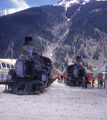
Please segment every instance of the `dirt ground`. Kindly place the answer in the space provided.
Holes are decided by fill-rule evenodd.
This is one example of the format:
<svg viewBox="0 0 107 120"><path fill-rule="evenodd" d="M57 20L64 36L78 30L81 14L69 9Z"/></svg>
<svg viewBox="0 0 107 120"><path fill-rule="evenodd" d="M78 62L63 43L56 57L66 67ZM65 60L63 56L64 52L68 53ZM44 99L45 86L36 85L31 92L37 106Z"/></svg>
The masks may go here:
<svg viewBox="0 0 107 120"><path fill-rule="evenodd" d="M46 88L45 92L38 95L17 95L9 93L5 93L4 90L4 85L0 86L0 120L107 120L107 89L98 89L97 87L93 89L94 88L84 88L80 87L68 86L63 83L58 83L56 80L50 87Z"/></svg>

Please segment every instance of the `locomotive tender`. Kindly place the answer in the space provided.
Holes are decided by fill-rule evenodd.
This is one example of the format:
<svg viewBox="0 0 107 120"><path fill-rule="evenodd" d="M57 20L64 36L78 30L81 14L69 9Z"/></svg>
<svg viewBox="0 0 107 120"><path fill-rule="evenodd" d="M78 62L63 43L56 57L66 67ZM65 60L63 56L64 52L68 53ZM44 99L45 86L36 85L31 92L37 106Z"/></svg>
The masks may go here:
<svg viewBox="0 0 107 120"><path fill-rule="evenodd" d="M9 73L7 77L7 80L1 83L0 84L3 84L8 85L8 89L12 91L12 93L19 94L25 94L30 93L43 92L47 86L48 87L60 74L54 67L53 68L52 61L48 58L41 55L43 54L33 51L34 46L33 44L32 37L25 37L25 43L23 45L23 49L22 53L18 58L15 64L15 68L14 69L10 69Z"/></svg>
<svg viewBox="0 0 107 120"><path fill-rule="evenodd" d="M82 80L85 75L85 70L83 66L81 64L81 57L79 56L77 56L76 61L74 64L68 66L66 70L63 74L65 81L67 81L69 85L73 85L80 86L82 84Z"/></svg>

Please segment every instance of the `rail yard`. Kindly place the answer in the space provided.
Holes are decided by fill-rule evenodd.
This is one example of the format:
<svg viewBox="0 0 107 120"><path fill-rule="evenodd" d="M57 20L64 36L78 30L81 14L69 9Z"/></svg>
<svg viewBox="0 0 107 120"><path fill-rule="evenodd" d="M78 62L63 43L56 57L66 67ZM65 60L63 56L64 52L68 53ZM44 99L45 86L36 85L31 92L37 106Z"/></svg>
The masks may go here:
<svg viewBox="0 0 107 120"><path fill-rule="evenodd" d="M21 56L20 54L14 66L11 70L10 67L10 63L7 63L3 61L2 60L0 65L1 65L0 98L0 120L107 120L107 91L106 87L98 87L99 79L95 85L92 81L93 85L83 84L84 77L85 75L86 83L88 82L87 75L85 71L85 70L81 64L81 57L77 56L75 63L72 65L68 66L66 70L62 76L53 66L52 62L49 58L42 56L42 53L38 53L34 51L33 50L33 44L32 37L25 37L25 42L23 45L23 50ZM5 72L6 70L10 71L6 74Z"/></svg>
<svg viewBox="0 0 107 120"><path fill-rule="evenodd" d="M6 91L3 90L5 89L4 85L0 86L0 120L44 120L85 120L107 120L107 96L106 89L99 89L97 88L97 84L96 82L95 88L86 88L70 86L66 85L66 83L60 83L56 80L52 85L45 89L44 93L28 95L18 95L6 92Z"/></svg>

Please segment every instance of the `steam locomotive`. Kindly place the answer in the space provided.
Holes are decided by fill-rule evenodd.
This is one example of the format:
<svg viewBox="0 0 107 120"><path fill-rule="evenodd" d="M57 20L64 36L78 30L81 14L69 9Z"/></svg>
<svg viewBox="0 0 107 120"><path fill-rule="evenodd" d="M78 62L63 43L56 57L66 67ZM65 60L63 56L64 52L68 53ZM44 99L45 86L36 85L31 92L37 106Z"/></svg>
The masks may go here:
<svg viewBox="0 0 107 120"><path fill-rule="evenodd" d="M25 37L25 43L23 45L23 50L21 56L20 54L15 64L15 68L14 69L10 69L9 73L7 77L7 80L1 83L0 84L3 84L8 85L8 89L12 91L12 93L19 94L25 94L30 93L43 92L45 89L47 87L53 83L53 81L61 74L53 67L52 62L49 58L42 56L42 54L34 51L33 49L34 47L32 39L32 37Z"/></svg>
<svg viewBox="0 0 107 120"><path fill-rule="evenodd" d="M85 75L85 70L83 66L81 64L81 56L77 56L76 61L74 64L68 66L66 70L63 74L63 75L65 79L65 81L67 81L69 85L80 86L82 84L82 80Z"/></svg>

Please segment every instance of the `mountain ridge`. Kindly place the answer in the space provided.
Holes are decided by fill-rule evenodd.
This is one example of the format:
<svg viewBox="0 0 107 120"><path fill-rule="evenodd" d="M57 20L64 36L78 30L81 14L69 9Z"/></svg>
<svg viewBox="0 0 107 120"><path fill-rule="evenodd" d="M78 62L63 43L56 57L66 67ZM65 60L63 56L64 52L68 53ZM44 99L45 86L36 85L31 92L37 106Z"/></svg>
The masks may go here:
<svg viewBox="0 0 107 120"><path fill-rule="evenodd" d="M0 11L0 17L4 16L18 12L23 10L25 9L17 9L13 8L11 9L7 9Z"/></svg>
<svg viewBox="0 0 107 120"><path fill-rule="evenodd" d="M83 5L90 2L101 1L107 1L107 0L60 0L60 1L54 4L54 6L62 6L66 9L65 10L67 10L67 8L71 7L72 5L81 4Z"/></svg>
<svg viewBox="0 0 107 120"><path fill-rule="evenodd" d="M53 6L63 6L65 8L65 10L67 10L67 8L71 7L71 5L76 5L76 4L85 4L89 2L93 2L93 1L107 1L107 0L60 0L60 1L54 4L53 4ZM15 9L15 8L12 8L12 9L5 9L5 10L0 11L0 17L7 15L12 14L23 10L25 10L25 9ZM27 9L27 8L26 9Z"/></svg>

